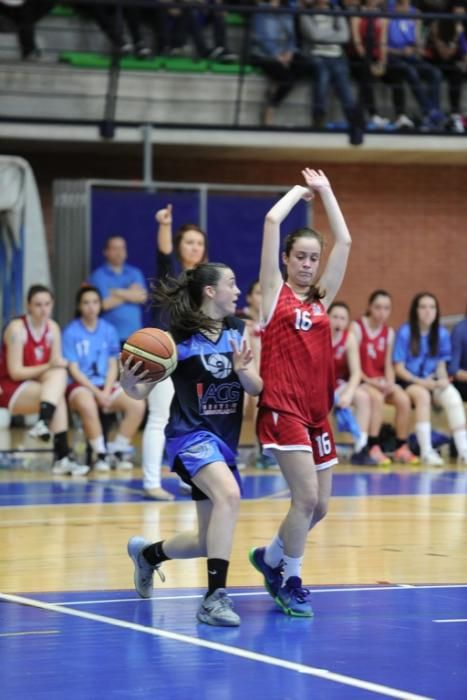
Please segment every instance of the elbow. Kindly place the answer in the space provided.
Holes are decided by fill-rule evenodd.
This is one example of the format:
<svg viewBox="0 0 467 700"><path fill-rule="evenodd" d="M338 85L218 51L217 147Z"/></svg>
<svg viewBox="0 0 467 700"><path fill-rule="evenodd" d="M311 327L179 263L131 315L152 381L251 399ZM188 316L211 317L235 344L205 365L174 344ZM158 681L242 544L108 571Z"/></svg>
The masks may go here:
<svg viewBox="0 0 467 700"><path fill-rule="evenodd" d="M260 378L258 378L258 380L251 395L254 396L259 396L263 390L263 380Z"/></svg>
<svg viewBox="0 0 467 700"><path fill-rule="evenodd" d="M265 220L265 224L276 225L280 223L281 223L281 221L279 217L270 210L266 215Z"/></svg>

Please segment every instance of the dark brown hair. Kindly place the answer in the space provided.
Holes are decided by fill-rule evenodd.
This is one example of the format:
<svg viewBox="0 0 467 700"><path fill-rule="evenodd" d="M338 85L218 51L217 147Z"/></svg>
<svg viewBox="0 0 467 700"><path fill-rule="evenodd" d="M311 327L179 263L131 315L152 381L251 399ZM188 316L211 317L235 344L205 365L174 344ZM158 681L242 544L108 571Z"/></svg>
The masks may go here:
<svg viewBox="0 0 467 700"><path fill-rule="evenodd" d="M185 234L187 232L192 230L202 235L204 243L204 254L201 263L207 262L208 258L208 245L207 236L205 232L196 224L186 223L179 227L174 237L174 251L177 258L179 262L182 262L180 252L181 243Z"/></svg>
<svg viewBox="0 0 467 700"><path fill-rule="evenodd" d="M287 257L289 257L292 249L296 241L301 238L309 238L317 240L322 251L325 245L324 237L318 232L310 228L305 227L296 230L287 236L284 241L284 252ZM325 291L321 290L318 285L310 285L310 288L305 302L317 301L321 299L325 296ZM287 272L285 269L284 274L284 279L287 280Z"/></svg>
<svg viewBox="0 0 467 700"><path fill-rule="evenodd" d="M420 351L420 329L418 315L418 306L422 297L428 297L434 300L436 305L436 316L429 330L428 339L429 354L433 357L437 356L439 347L439 304L437 299L431 292L421 292L414 297L411 303L409 314L410 338L410 351L413 356L417 356Z"/></svg>
<svg viewBox="0 0 467 700"><path fill-rule="evenodd" d="M221 276L221 270L230 269L227 265L220 263L202 263L195 268L182 272L178 279L170 278L156 282L153 288L153 303L162 309L168 317L170 330L177 342L187 338L199 332L211 332L219 329L219 322L206 315L201 309L203 298L203 292L206 286L216 286Z"/></svg>

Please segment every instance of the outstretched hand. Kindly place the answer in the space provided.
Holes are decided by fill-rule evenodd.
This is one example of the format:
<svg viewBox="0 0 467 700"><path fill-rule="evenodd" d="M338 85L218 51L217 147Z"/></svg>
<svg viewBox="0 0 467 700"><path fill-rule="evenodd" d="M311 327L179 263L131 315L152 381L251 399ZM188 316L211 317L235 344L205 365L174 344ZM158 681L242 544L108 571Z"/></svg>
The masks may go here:
<svg viewBox="0 0 467 700"><path fill-rule="evenodd" d="M235 372L238 373L246 370L252 361L253 359L253 354L251 348L248 347L246 341L243 339L239 347L235 340L231 338L229 340L233 353L232 359L233 361L233 367Z"/></svg>
<svg viewBox="0 0 467 700"><path fill-rule="evenodd" d="M134 361L134 357L130 356L123 363L120 355L119 360L120 373L119 382L124 391L130 396L134 396L136 398L141 398L135 394L139 393L136 388L136 384L142 384L149 385L154 383L154 381L148 378L148 370L140 371L143 365L143 361Z"/></svg>
<svg viewBox="0 0 467 700"><path fill-rule="evenodd" d="M305 168L302 172L304 178L307 186L312 193L317 192L322 192L323 190L330 189L330 183L328 179L321 170L314 170L309 168Z"/></svg>
<svg viewBox="0 0 467 700"><path fill-rule="evenodd" d="M157 211L155 217L156 221L161 225L172 225L172 205L168 204L166 208Z"/></svg>

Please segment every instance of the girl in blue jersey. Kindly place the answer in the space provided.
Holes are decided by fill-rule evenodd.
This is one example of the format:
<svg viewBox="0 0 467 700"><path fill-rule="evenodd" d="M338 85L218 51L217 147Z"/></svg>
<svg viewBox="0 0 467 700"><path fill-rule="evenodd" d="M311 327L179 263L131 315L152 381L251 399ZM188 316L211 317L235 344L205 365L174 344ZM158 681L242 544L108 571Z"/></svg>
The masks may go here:
<svg viewBox="0 0 467 700"><path fill-rule="evenodd" d="M396 375L400 383L406 390L415 407L416 421L415 430L420 449L422 462L434 466L441 466L443 461L440 455L433 449L431 439L431 402L445 410L448 424L451 430L461 463L467 464L467 448L466 417L461 397L457 390L450 382L447 369L447 364L451 358L451 345L448 331L439 324L439 302L432 293L421 292L414 297L410 306L409 321L401 326L397 333L393 353Z"/></svg>
<svg viewBox="0 0 467 700"><path fill-rule="evenodd" d="M69 362L69 370L72 380L67 389L67 398L70 409L80 416L85 434L97 458L94 467L97 471L110 471L110 461L119 469L131 469L134 465L124 456L142 421L144 414L144 404L126 395L117 383L120 345L116 331L110 323L99 317L102 307L102 298L98 289L87 285L79 290L76 297L77 317L63 330L63 355ZM123 417L113 444L115 459L108 459L100 413L123 412Z"/></svg>
<svg viewBox="0 0 467 700"><path fill-rule="evenodd" d="M148 415L143 434L142 447L143 486L146 497L155 500L173 500L173 496L161 487L161 470L165 441L165 430L169 417L170 406L174 392L173 382L169 379L155 385L148 397ZM157 238L157 277L162 280L168 277L176 277L183 269L190 269L207 260L207 242L205 233L195 224L183 224L172 238L172 205L168 204L166 208L157 211L155 218L158 225ZM189 487L180 482L182 490L189 492ZM157 320L156 325L160 325Z"/></svg>
<svg viewBox="0 0 467 700"><path fill-rule="evenodd" d="M177 280L160 282L155 293L156 302L168 312L170 329L177 344L178 366L172 375L175 391L166 432L166 447L171 467L192 489L192 496L197 508L198 530L180 533L165 540L152 544L141 537L132 537L128 544L128 552L135 565L135 587L140 596L147 598L152 595L154 574L167 559L207 557L208 590L197 613L198 620L211 625L238 626L240 620L225 589L229 562L240 497L240 485L235 459L242 419L244 391L257 396L262 389L262 381L252 361L252 353L244 337L244 322L234 316L239 291L232 269L220 263L205 263L184 272ZM120 381L126 392L134 398L145 398L154 386L146 380L139 361L133 364L130 357L123 366Z"/></svg>

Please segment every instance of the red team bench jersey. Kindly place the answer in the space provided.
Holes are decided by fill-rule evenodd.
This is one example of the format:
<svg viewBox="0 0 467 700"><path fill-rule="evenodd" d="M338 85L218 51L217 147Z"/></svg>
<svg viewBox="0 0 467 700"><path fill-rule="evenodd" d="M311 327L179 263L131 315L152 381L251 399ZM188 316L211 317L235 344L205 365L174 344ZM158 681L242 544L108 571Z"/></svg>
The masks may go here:
<svg viewBox="0 0 467 700"><path fill-rule="evenodd" d="M34 336L29 324L26 316L19 317L23 321L25 340L23 347L23 367L35 366L49 362L51 354L53 336L48 322L41 336L37 338ZM6 355L7 351L6 344L3 343L0 361L0 379L9 378Z"/></svg>
<svg viewBox="0 0 467 700"><path fill-rule="evenodd" d="M349 369L347 359L346 345L348 336L348 330L344 330L340 339L336 344L333 344L334 369L336 386L349 380Z"/></svg>
<svg viewBox="0 0 467 700"><path fill-rule="evenodd" d="M285 282L281 287L275 307L263 331L261 357L261 374L264 384L264 388L260 397L259 406L296 416L309 426L318 425L326 418L333 405L334 375L332 346L329 320L324 307L320 301L308 302L301 302Z"/></svg>
<svg viewBox="0 0 467 700"><path fill-rule="evenodd" d="M46 324L43 332L39 337L35 337L26 316L20 317L24 324L23 331L24 342L23 347L23 365L26 367L37 366L50 361L53 339L53 335L48 322ZM0 407L11 408L10 401L13 402L19 388L25 382L19 381L15 381L10 378L7 367L7 347L3 341L0 362L0 385L2 392L0 395Z"/></svg>
<svg viewBox="0 0 467 700"><path fill-rule="evenodd" d="M385 376L385 361L388 344L394 331L385 325L378 331L373 334L368 327L364 319L360 319L356 321L359 331L357 337L359 343L360 357L362 370L365 375L371 378Z"/></svg>

